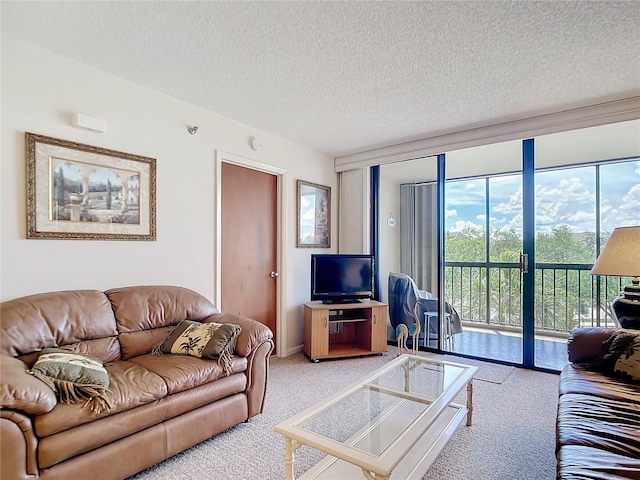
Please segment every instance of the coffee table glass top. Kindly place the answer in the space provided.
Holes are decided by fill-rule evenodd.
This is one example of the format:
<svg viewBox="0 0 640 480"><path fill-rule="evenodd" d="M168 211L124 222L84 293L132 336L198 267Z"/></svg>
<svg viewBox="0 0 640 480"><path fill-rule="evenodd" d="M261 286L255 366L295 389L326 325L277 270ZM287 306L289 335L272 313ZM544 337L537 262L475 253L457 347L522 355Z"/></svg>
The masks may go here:
<svg viewBox="0 0 640 480"><path fill-rule="evenodd" d="M449 408L452 398L469 380L475 372L475 367L432 360L428 358L408 355L402 355L346 390L329 398L321 408L294 417L290 425L319 438L339 443L344 447L356 449L367 454L379 457L415 424L419 421L426 422L433 421L443 409Z"/></svg>

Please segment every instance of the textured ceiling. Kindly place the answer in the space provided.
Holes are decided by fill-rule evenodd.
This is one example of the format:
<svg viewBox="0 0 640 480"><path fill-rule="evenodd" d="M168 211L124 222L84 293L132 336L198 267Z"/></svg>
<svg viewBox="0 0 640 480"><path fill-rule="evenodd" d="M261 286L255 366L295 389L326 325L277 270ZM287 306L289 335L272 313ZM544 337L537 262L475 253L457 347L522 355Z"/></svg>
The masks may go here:
<svg viewBox="0 0 640 480"><path fill-rule="evenodd" d="M640 1L573 1L543 2L526 1L422 2L291 2L71 1L1 1L2 30L23 39L137 83L334 156L338 156L448 132L636 95L640 92Z"/></svg>

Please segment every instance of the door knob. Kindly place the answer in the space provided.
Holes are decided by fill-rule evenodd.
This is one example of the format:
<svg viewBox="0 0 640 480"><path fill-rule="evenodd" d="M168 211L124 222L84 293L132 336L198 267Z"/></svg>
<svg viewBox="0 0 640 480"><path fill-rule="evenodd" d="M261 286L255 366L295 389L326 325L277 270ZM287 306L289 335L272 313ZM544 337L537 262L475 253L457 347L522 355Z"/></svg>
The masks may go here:
<svg viewBox="0 0 640 480"><path fill-rule="evenodd" d="M270 275L272 278L276 278L279 277L279 273L274 271L273 270L270 274Z"/></svg>

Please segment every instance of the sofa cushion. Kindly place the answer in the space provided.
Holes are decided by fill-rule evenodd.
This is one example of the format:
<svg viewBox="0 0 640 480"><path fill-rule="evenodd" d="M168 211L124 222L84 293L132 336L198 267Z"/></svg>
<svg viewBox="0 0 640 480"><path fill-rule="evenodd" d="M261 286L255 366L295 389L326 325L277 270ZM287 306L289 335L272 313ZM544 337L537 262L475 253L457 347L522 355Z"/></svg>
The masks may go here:
<svg viewBox="0 0 640 480"><path fill-rule="evenodd" d="M15 357L39 351L43 348L54 347L117 336L116 323L110 302L103 292L92 290L77 290L37 294L0 303L0 328L3 332L0 336L0 353ZM104 362L110 361L112 354L111 350L104 352L96 348L92 354Z"/></svg>
<svg viewBox="0 0 640 480"><path fill-rule="evenodd" d="M50 412L36 417L34 423L36 434L41 437L48 436L100 418L138 407L155 401L167 395L167 387L162 378L137 364L129 361L118 361L106 367L110 379L110 383L107 398L112 406L110 410L96 413L87 408L83 408L81 404L59 404Z"/></svg>
<svg viewBox="0 0 640 480"><path fill-rule="evenodd" d="M222 324L213 322L205 323L183 320L168 334L166 338L152 349L152 354L156 355L167 354L180 354L210 359L216 359L228 375L231 373L232 367L231 359L235 351L236 340L241 331L240 326L230 323Z"/></svg>
<svg viewBox="0 0 640 480"><path fill-rule="evenodd" d="M617 400L585 394L562 394L559 399L557 427L557 440L559 446L572 445L585 446L632 458L640 458L640 401L631 402Z"/></svg>
<svg viewBox="0 0 640 480"><path fill-rule="evenodd" d="M163 379L167 386L168 394L174 394L200 386L226 376L225 370L214 360L182 355L165 355L157 356L149 354L139 356L129 360L154 373ZM232 373L244 372L247 367L247 358L234 356L232 364Z"/></svg>
<svg viewBox="0 0 640 480"><path fill-rule="evenodd" d="M133 286L107 290L105 293L111 303L119 331L123 359L129 359L141 354L149 353L153 345L167 333L159 329L165 327L174 326L183 320L203 321L210 316L218 312L217 308L203 296L191 290L175 286Z"/></svg>
<svg viewBox="0 0 640 480"><path fill-rule="evenodd" d="M68 350L53 348L47 348L42 350L38 359L29 373L46 383L56 394L61 403L81 403L99 414L103 409L110 409L110 404L106 394L109 383L109 376L101 360L91 356L74 353Z"/></svg>
<svg viewBox="0 0 640 480"><path fill-rule="evenodd" d="M558 455L558 480L607 480L638 479L640 470L640 458L632 458L592 447L576 445L568 445L560 448Z"/></svg>
<svg viewBox="0 0 640 480"><path fill-rule="evenodd" d="M585 394L627 402L633 402L637 403L640 395L640 389L638 385L623 379L606 375L569 364L563 369L559 386L559 391L560 395L574 393Z"/></svg>
<svg viewBox="0 0 640 480"><path fill-rule="evenodd" d="M80 425L62 432L40 439L38 449L38 460L43 469L75 456L95 449L176 417L224 398L243 392L246 387L246 377L243 373L228 377L224 377L217 381L203 385L175 395L168 396L142 406Z"/></svg>

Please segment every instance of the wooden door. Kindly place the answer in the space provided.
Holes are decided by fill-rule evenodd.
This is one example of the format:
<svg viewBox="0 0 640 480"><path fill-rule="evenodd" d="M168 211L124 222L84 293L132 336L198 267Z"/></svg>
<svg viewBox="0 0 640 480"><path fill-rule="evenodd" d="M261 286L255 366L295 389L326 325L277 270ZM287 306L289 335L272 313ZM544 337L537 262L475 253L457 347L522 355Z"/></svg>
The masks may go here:
<svg viewBox="0 0 640 480"><path fill-rule="evenodd" d="M221 304L223 311L243 315L254 319L268 326L273 332L276 340L277 295L277 262L277 176L270 174L224 162L222 163L221 188Z"/></svg>

